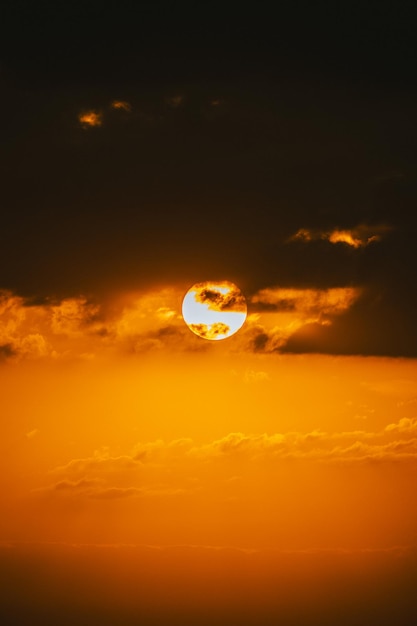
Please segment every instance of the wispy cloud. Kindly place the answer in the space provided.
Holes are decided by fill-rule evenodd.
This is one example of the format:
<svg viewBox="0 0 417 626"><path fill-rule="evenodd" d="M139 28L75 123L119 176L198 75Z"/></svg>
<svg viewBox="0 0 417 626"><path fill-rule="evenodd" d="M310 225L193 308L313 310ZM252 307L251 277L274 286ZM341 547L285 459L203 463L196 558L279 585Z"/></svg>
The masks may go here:
<svg viewBox="0 0 417 626"><path fill-rule="evenodd" d="M132 106L129 102L121 100L115 100L111 103L110 107L115 110L121 110L130 113L132 110Z"/></svg>
<svg viewBox="0 0 417 626"><path fill-rule="evenodd" d="M248 317L245 332L243 336L248 342L248 346L256 352L262 352L269 353L281 350L292 335L301 329L306 328L313 324L323 327L332 325L336 317L341 315L348 311L361 295L362 289L355 287L348 287L324 289L301 289L270 287L258 291L251 297L249 309L251 313Z"/></svg>
<svg viewBox="0 0 417 626"><path fill-rule="evenodd" d="M413 463L417 462L417 419L402 418L397 422L388 424L379 431L373 432L362 430L328 432L318 429L305 432L299 431L253 434L234 432L213 441L198 444L191 439L180 439L169 441L159 440L137 444L129 453L122 455L112 455L108 449L97 451L90 457L74 459L52 470L51 475L60 479L41 491L51 493L76 496L81 495L102 499L175 495L194 493L196 488L200 489L211 488L212 479L208 480L208 476L216 476L217 480L229 478L229 465L223 463L228 459L243 462L254 470L253 462L259 467L266 466L272 471L270 463L300 462L304 463L325 464ZM207 474L207 464L214 467Z"/></svg>
<svg viewBox="0 0 417 626"><path fill-rule="evenodd" d="M262 289L252 296L251 303L256 306L252 309L298 313L305 319L317 321L322 315L333 315L341 313L350 307L360 295L361 290L357 288L347 287L341 288L319 289L304 289L282 288L277 287Z"/></svg>
<svg viewBox="0 0 417 626"><path fill-rule="evenodd" d="M85 341L88 337L97 339L106 334L106 330L99 316L100 307L88 301L85 297L69 298L53 303L46 302L34 305L29 301L10 292L4 291L0 293L0 346L3 346L3 358L40 358L49 357L56 358L60 353L85 354ZM64 342L71 339L72 348ZM73 343L75 338L78 342Z"/></svg>
<svg viewBox="0 0 417 626"><path fill-rule="evenodd" d="M391 229L387 224L371 225L361 224L353 228L347 229L336 228L329 230L325 230L301 228L295 234L290 237L289 241L296 241L309 242L317 240L326 240L333 244L345 244L357 249L365 247L373 243L380 241Z"/></svg>

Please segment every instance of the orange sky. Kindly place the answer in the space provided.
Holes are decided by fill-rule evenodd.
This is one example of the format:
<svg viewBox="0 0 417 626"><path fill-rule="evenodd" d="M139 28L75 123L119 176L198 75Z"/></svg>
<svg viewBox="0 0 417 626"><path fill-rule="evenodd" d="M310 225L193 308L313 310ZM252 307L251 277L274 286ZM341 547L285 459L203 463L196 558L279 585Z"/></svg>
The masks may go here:
<svg viewBox="0 0 417 626"><path fill-rule="evenodd" d="M335 566L343 580L347 570L338 560L348 558L377 571L374 560L383 557L383 567L392 567L391 558L412 558L417 540L417 508L415 494L417 447L417 362L410 359L257 353L251 341L254 332L275 327L274 336L314 315L316 301L323 310L325 298L330 308L349 306L352 293L285 293L297 302L290 316L271 321L269 312L250 313L244 329L225 341L211 343L192 334L182 321L179 307L184 289L173 286L145 293L124 295L104 304L77 298L33 307L9 293L3 297L3 327L10 349L1 365L3 428L1 464L1 507L0 536L4 550L35 550L53 560L71 561L68 570L78 572L78 558L98 575L102 557L108 564L119 558L124 563L127 589L133 584L135 555L121 545L148 552L141 559L155 576L167 576L174 596L184 594L183 584L191 584L190 608L220 567L234 574L229 596L216 596L220 607L227 597L233 607L241 585L248 585L258 567L262 580L281 576L285 554L291 596L312 567L328 585ZM128 592L111 578L95 582L110 588L117 607ZM278 601L271 589L262 591L257 580L255 596L267 604ZM86 546L113 546L117 553L85 555ZM74 558L67 551L73 546L83 546ZM253 301L270 298L272 293L260 293ZM176 567L183 572L177 582L172 577ZM318 555L333 554L331 563ZM147 598L156 598L156 586Z"/></svg>
<svg viewBox="0 0 417 626"><path fill-rule="evenodd" d="M256 353L250 341L253 333L273 326L276 336L286 327L301 324L306 311L313 316L314 302L323 310L323 296L297 292L298 305L277 330L281 315L267 312L250 315L242 331L217 345L195 336L186 327L180 315L181 290L173 287L148 293L130 294L106 308L81 298L31 307L9 294L3 301L3 327L9 334L10 356L2 363L4 427L3 496L11 514L2 520L4 539L96 542L97 531L105 542L142 542L160 545L175 543L196 543L245 547L313 548L382 547L414 542L415 509L412 496L416 450L416 361L404 359ZM174 511L176 522L159 528L157 521ZM81 515L82 523L73 524L72 515ZM143 517L137 526L138 511Z"/></svg>
<svg viewBox="0 0 417 626"><path fill-rule="evenodd" d="M0 306L0 620L1 626L396 626L417 625L417 330L417 211L417 91L415 77L417 4L391 2L184 3L160 0L41 2L7 1L2 8L0 47L0 165L1 187Z"/></svg>

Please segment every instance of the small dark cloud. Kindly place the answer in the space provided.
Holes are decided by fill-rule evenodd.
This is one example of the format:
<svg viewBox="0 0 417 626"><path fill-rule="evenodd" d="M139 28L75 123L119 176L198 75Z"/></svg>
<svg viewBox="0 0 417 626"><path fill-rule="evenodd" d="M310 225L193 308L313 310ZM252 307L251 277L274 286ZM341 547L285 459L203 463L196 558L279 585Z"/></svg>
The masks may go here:
<svg viewBox="0 0 417 626"><path fill-rule="evenodd" d="M128 112L129 114L132 110L132 105L127 101L119 100L115 100L111 102L111 108L115 110Z"/></svg>
<svg viewBox="0 0 417 626"><path fill-rule="evenodd" d="M195 333L204 338L209 339L215 339L221 335L227 336L230 331L230 327L222 322L217 322L210 325L202 324L190 324L189 326Z"/></svg>
<svg viewBox="0 0 417 626"><path fill-rule="evenodd" d="M261 332L254 337L253 342L253 348L255 352L261 352L265 350L269 338L267 333Z"/></svg>
<svg viewBox="0 0 417 626"><path fill-rule="evenodd" d="M251 312L256 313L285 312L294 312L297 307L296 303L293 299L289 299L283 298L276 302L264 302L260 301L252 302L250 306Z"/></svg>
<svg viewBox="0 0 417 626"><path fill-rule="evenodd" d="M198 288L195 298L197 302L208 304L210 309L218 311L246 311L246 302L243 295L239 289L232 285L227 285L228 289L227 293L223 293L219 290L213 287L202 287Z"/></svg>
<svg viewBox="0 0 417 626"><path fill-rule="evenodd" d="M417 306L417 298L413 296L402 294L402 304L396 297L401 298L401 293L388 290L384 293L374 288L368 292L353 305L350 310L333 319L330 325L322 325L317 323L304 325L292 334L280 348L281 352L302 353L317 353L355 355L367 355L401 357L417 357L417 336L415 330L415 308L407 312L406 301Z"/></svg>
<svg viewBox="0 0 417 626"><path fill-rule="evenodd" d="M11 343L5 343L7 344L0 345L0 360L15 356L17 353L14 347Z"/></svg>

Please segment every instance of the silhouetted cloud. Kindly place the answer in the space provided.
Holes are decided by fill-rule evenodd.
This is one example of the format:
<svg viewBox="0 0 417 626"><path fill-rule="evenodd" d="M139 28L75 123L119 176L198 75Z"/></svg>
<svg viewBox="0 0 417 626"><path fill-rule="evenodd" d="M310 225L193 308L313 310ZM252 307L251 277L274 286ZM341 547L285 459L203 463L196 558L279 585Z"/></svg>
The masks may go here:
<svg viewBox="0 0 417 626"><path fill-rule="evenodd" d="M197 324L189 324L190 329L200 336L206 339L215 339L223 335L226 336L230 333L230 328L227 324L220 322L216 322L209 325L201 323Z"/></svg>
<svg viewBox="0 0 417 626"><path fill-rule="evenodd" d="M210 310L219 311L230 311L237 312L246 311L246 301L241 291L236 286L229 283L220 284L211 286L206 283L202 283L194 286L196 290L195 297L196 302L207 304ZM219 288L223 287L227 290L224 294Z"/></svg>

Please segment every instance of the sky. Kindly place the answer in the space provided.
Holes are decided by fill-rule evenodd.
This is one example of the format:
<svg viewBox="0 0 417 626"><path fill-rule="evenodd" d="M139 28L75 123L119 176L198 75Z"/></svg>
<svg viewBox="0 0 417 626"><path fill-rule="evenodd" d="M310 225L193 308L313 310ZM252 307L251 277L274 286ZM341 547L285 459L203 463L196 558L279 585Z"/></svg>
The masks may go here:
<svg viewBox="0 0 417 626"><path fill-rule="evenodd" d="M410 2L301 2L248 5L233 3L121 2L112 7L96 2L20 2L3 5L0 17L1 204L0 303L1 454L0 459L0 612L3 624L150 624L370 624L409 625L417 614L413 583L417 574L417 339L415 313L417 163L415 6ZM235 335L212 342L190 331L182 316L182 300L191 287L206 282L236 284L246 299L247 319Z"/></svg>

